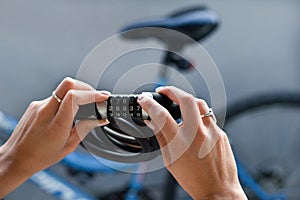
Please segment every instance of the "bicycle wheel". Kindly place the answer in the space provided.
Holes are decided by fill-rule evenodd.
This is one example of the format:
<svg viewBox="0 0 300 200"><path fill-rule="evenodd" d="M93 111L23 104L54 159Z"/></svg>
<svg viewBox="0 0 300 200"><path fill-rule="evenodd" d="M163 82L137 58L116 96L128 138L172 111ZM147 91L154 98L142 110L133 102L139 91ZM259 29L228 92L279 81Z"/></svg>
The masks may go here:
<svg viewBox="0 0 300 200"><path fill-rule="evenodd" d="M300 171L298 166L300 165L299 147L300 121L300 94L290 93L284 93L279 93L268 94L255 96L251 98L246 98L232 104L228 107L225 127L236 157L242 164L247 172L264 191L266 195L261 195L256 192L253 185L246 185L247 178L240 176L240 180L244 187L246 192L250 199L266 199L267 196L274 199L280 195L286 199L300 199Z"/></svg>
<svg viewBox="0 0 300 200"><path fill-rule="evenodd" d="M300 199L300 170L298 166L300 165L300 157L298 153L300 150L299 142L300 126L300 94L282 92L262 95L257 95L251 98L242 99L229 105L227 111L225 127L224 128L230 140L235 156L238 160L239 167L240 171L246 171L248 176L240 176L239 178L249 199ZM180 187L172 176L168 174L165 184L165 190L164 199L174 200L177 199L191 199ZM258 192L259 188L263 191ZM250 181L245 179L251 179Z"/></svg>

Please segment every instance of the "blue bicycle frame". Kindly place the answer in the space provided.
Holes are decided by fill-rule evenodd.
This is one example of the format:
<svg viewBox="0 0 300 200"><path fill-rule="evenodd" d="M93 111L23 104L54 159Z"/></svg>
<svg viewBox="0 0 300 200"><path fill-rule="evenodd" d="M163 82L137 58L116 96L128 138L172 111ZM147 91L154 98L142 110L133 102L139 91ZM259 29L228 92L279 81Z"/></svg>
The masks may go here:
<svg viewBox="0 0 300 200"><path fill-rule="evenodd" d="M47 169L36 173L28 180L38 186L41 190L50 195L57 198L59 200L95 200L100 198L94 197L86 192L55 173L49 169ZM98 159L102 160L99 158L95 159L92 155L76 151L75 151L64 158L61 162L70 168L85 172L94 173L112 174L117 172L114 168L120 169L133 168L139 169L137 164L127 164L121 163L105 160L105 163L109 163L109 167L101 163ZM0 111L0 134L6 138L10 136L18 122L16 119L5 114ZM137 200L137 195L131 191L134 191L139 191L142 186L143 178L144 175L140 174L133 174L129 184L129 187L131 190L126 199L131 200Z"/></svg>

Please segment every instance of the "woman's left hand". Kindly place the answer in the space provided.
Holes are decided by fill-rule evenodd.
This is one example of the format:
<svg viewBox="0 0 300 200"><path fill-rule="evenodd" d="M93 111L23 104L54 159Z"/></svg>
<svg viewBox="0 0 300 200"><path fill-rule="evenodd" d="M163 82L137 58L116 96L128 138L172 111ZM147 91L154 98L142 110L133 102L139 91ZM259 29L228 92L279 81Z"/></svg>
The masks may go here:
<svg viewBox="0 0 300 200"><path fill-rule="evenodd" d="M50 166L56 163L62 159L68 154L75 150L83 138L94 128L108 123L104 120L82 120L72 127L74 118L78 110L80 105L88 104L94 102L100 102L105 100L109 97L110 93L106 91L97 91L88 84L69 78L65 78L57 88L54 95L44 100L32 102L22 117L8 141L0 148L0 197L28 178L33 174Z"/></svg>

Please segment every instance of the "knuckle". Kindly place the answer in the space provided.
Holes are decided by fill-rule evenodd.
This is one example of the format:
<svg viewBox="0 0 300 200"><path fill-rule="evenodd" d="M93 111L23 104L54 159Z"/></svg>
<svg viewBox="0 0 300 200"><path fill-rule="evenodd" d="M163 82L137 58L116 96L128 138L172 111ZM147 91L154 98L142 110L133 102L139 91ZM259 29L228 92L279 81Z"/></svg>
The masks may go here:
<svg viewBox="0 0 300 200"><path fill-rule="evenodd" d="M75 95L75 90L72 89L68 90L68 91L65 96L64 98L67 100L73 100Z"/></svg>
<svg viewBox="0 0 300 200"><path fill-rule="evenodd" d="M29 106L30 109L35 110L37 109L38 105L38 101L32 101Z"/></svg>
<svg viewBox="0 0 300 200"><path fill-rule="evenodd" d="M206 112L204 111L208 109L208 105L205 100L201 99L197 99L196 102L198 106L201 111Z"/></svg>
<svg viewBox="0 0 300 200"><path fill-rule="evenodd" d="M167 109L164 108L160 110L161 111L157 113L159 113L159 117L160 116L164 119L168 118L169 117L169 113Z"/></svg>
<svg viewBox="0 0 300 200"><path fill-rule="evenodd" d="M35 117L36 121L40 121L39 122L44 120L47 119L48 115L48 110L44 103L40 101L34 101L30 104L29 108L31 112Z"/></svg>
<svg viewBox="0 0 300 200"><path fill-rule="evenodd" d="M165 88L168 90L173 90L177 88L174 86L166 86Z"/></svg>
<svg viewBox="0 0 300 200"><path fill-rule="evenodd" d="M47 114L47 110L42 106L38 106L36 112L39 117L43 117Z"/></svg>
<svg viewBox="0 0 300 200"><path fill-rule="evenodd" d="M30 103L29 108L33 113L40 114L43 110L44 107L41 101L34 101Z"/></svg>
<svg viewBox="0 0 300 200"><path fill-rule="evenodd" d="M197 104L202 107L207 105L206 101L202 99L197 99Z"/></svg>
<svg viewBox="0 0 300 200"><path fill-rule="evenodd" d="M229 140L226 133L222 131L220 133L219 131L219 136L222 141L229 141Z"/></svg>
<svg viewBox="0 0 300 200"><path fill-rule="evenodd" d="M164 92L167 94L169 94L173 92L175 89L176 91L176 87L172 86L165 86L164 88Z"/></svg>
<svg viewBox="0 0 300 200"><path fill-rule="evenodd" d="M150 116L157 118L159 117L159 118L163 119L167 117L168 115L168 111L163 107L156 105L151 104L151 106L149 106L149 110L148 108Z"/></svg>
<svg viewBox="0 0 300 200"><path fill-rule="evenodd" d="M168 116L168 111L165 109L160 109L155 113L157 113L157 117L158 116L162 119L166 119Z"/></svg>
<svg viewBox="0 0 300 200"><path fill-rule="evenodd" d="M144 101L144 107L147 109L152 109L150 108L154 106L153 103L150 98L146 98Z"/></svg>
<svg viewBox="0 0 300 200"><path fill-rule="evenodd" d="M66 77L62 82L63 87L64 87L69 90L74 88L75 84L75 80L69 77Z"/></svg>
<svg viewBox="0 0 300 200"><path fill-rule="evenodd" d="M36 109L37 116L39 116L39 118L43 120L44 119L48 118L49 114L49 109L46 104L41 104L43 103L39 104L38 105Z"/></svg>
<svg viewBox="0 0 300 200"><path fill-rule="evenodd" d="M65 146L65 153L68 154L69 154L75 151L78 145L77 143L72 143Z"/></svg>
<svg viewBox="0 0 300 200"><path fill-rule="evenodd" d="M188 94L184 95L181 99L182 103L185 104L192 104L196 101L195 100L194 96L190 94Z"/></svg>

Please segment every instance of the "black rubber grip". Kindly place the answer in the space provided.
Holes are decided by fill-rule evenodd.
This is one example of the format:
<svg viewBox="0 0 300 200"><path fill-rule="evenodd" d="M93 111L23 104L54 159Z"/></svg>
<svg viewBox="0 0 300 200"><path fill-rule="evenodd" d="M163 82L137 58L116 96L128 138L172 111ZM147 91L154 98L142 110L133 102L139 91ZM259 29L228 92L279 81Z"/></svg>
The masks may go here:
<svg viewBox="0 0 300 200"><path fill-rule="evenodd" d="M166 108L174 119L177 120L181 118L181 114L180 110L179 105L178 105L171 100L166 96L162 94L156 93L152 93L153 97L154 101L155 100L161 105Z"/></svg>

